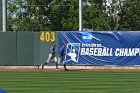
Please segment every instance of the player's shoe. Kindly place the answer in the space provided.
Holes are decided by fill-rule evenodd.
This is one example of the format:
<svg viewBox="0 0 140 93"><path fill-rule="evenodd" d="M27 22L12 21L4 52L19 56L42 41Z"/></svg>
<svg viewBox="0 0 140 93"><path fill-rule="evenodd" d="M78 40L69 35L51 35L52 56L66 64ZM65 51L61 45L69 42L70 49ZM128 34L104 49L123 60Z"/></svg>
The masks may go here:
<svg viewBox="0 0 140 93"><path fill-rule="evenodd" d="M68 71L68 69L65 69L65 71Z"/></svg>
<svg viewBox="0 0 140 93"><path fill-rule="evenodd" d="M39 66L38 64L38 68L39 70Z"/></svg>
<svg viewBox="0 0 140 93"><path fill-rule="evenodd" d="M59 68L56 68L56 70L59 70Z"/></svg>

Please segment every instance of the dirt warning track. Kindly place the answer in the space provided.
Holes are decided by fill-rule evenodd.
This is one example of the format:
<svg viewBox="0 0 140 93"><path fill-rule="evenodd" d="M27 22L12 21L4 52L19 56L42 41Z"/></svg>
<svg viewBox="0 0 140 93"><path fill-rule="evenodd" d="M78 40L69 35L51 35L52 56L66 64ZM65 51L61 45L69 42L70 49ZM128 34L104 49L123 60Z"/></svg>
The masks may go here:
<svg viewBox="0 0 140 93"><path fill-rule="evenodd" d="M68 70L71 71L108 71L112 72L110 71L117 72L122 72L120 71L125 72L140 72L140 67L138 66L130 67L126 66L128 67L116 66L67 66ZM0 66L0 71L53 71L57 70L55 68L55 66L45 66L43 70L40 68L42 67L34 66ZM63 71L64 70L63 66L59 66L59 71Z"/></svg>

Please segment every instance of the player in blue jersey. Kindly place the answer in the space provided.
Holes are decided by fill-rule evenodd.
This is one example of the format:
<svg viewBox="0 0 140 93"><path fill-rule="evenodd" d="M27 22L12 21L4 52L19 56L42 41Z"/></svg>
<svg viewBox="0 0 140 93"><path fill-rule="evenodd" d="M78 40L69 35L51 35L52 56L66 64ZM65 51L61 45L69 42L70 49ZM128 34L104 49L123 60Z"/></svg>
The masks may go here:
<svg viewBox="0 0 140 93"><path fill-rule="evenodd" d="M59 70L58 68L58 64L56 56L55 57L56 52L55 48L55 44L56 43L52 42L52 45L50 49L50 53L48 58L46 62L42 64L41 65L42 70L44 67L44 65L48 64L50 61L54 60L56 65L56 69Z"/></svg>
<svg viewBox="0 0 140 93"><path fill-rule="evenodd" d="M59 52L58 60L58 64L60 64L60 62L63 62L64 68L66 70L67 70L65 60L64 60L66 52L65 54L65 45L63 43Z"/></svg>

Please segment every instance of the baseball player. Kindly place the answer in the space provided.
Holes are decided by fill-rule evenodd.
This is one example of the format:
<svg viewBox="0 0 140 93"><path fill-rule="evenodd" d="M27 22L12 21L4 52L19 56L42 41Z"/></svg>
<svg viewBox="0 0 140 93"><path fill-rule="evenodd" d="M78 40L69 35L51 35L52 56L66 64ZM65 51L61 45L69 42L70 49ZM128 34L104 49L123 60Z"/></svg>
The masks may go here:
<svg viewBox="0 0 140 93"><path fill-rule="evenodd" d="M55 42L52 42L52 45L50 49L50 53L48 58L46 62L43 64L41 64L41 67L43 70L44 66L45 65L49 63L49 62L54 60L56 65L56 70L60 70L58 68L58 64L57 59L55 55L56 53L55 46Z"/></svg>
<svg viewBox="0 0 140 93"><path fill-rule="evenodd" d="M65 56L65 45L63 43L59 52L58 60L58 64L60 64L60 62L63 62L64 68L67 72L68 69L66 68L66 64L64 60Z"/></svg>

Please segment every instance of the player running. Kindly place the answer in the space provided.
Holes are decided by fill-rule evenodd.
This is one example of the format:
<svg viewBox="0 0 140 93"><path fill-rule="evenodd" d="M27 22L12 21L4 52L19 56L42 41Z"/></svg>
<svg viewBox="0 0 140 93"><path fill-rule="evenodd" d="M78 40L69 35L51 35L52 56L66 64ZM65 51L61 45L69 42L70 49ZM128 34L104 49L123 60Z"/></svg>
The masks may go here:
<svg viewBox="0 0 140 93"><path fill-rule="evenodd" d="M67 72L68 69L66 67L66 62L64 61L65 55L66 54L65 51L65 45L63 43L59 52L58 60L58 64L60 64L60 62L63 62L64 68Z"/></svg>
<svg viewBox="0 0 140 93"><path fill-rule="evenodd" d="M56 53L55 47L55 43L53 42L52 41L52 45L50 49L50 53L48 58L46 62L42 64L41 65L42 70L44 67L44 65L48 64L49 62L54 60L56 65L56 70L59 70L58 65L57 59L55 55Z"/></svg>

